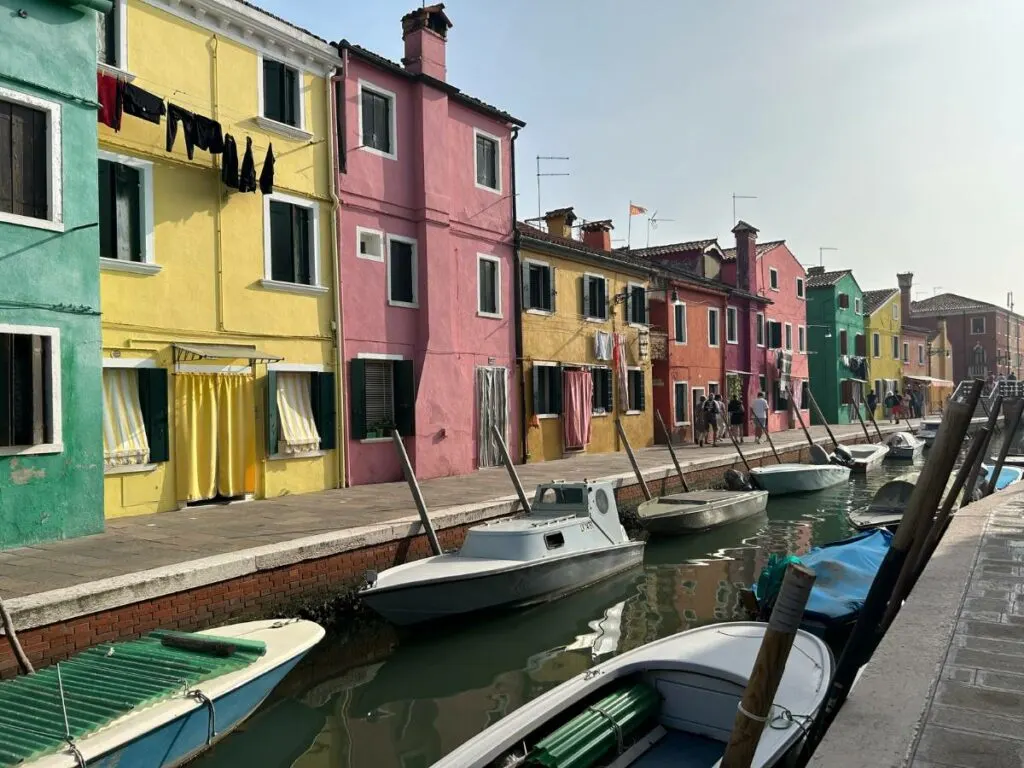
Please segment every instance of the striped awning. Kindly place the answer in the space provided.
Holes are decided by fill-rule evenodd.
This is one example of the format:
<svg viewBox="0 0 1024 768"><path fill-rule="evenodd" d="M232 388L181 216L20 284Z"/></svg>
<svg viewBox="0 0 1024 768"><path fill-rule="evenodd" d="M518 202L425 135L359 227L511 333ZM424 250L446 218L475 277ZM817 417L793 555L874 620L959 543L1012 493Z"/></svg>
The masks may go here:
<svg viewBox="0 0 1024 768"><path fill-rule="evenodd" d="M309 373L298 373L278 372L277 377L277 400L280 432L277 451L281 454L301 454L319 450L320 438L314 418L311 397L311 382Z"/></svg>
<svg viewBox="0 0 1024 768"><path fill-rule="evenodd" d="M103 417L104 439L104 462L106 467L148 464L150 457L150 449L145 429L139 395L137 371L130 369L104 369L103 374Z"/></svg>

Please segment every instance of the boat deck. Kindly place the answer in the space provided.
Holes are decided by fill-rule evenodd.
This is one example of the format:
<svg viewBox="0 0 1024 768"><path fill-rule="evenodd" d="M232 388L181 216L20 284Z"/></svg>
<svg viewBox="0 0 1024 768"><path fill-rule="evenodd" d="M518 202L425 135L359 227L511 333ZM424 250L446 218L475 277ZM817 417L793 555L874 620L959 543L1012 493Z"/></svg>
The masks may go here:
<svg viewBox="0 0 1024 768"><path fill-rule="evenodd" d="M666 735L632 764L633 768L706 768L715 764L724 754L726 744L720 741L675 730L668 730Z"/></svg>

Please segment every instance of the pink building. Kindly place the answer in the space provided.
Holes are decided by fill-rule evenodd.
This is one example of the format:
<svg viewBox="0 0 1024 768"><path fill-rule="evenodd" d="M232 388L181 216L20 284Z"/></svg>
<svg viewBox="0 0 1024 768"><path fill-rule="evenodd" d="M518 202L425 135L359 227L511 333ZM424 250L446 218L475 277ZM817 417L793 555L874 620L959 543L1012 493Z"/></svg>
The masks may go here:
<svg viewBox="0 0 1024 768"><path fill-rule="evenodd" d="M462 92L446 82L445 51L450 22L439 4L412 11L402 19L404 54L401 66L346 41L339 42L343 71L336 84L339 161L339 280L348 409L347 478L352 485L392 481L403 475L389 434L397 427L419 478L464 474L499 462L495 444L486 438L494 424L514 451L519 442L519 392L515 375L514 220L513 141L523 122Z"/></svg>

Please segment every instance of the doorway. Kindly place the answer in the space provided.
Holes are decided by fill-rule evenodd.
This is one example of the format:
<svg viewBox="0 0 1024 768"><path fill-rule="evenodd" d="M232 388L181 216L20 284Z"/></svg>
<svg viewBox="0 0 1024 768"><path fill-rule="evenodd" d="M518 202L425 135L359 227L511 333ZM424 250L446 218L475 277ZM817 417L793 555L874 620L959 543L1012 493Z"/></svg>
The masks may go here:
<svg viewBox="0 0 1024 768"><path fill-rule="evenodd" d="M478 467L482 468L487 467L500 466L502 462L501 450L493 435L492 427L496 427L508 447L508 370L503 366L478 366L476 370L477 383L476 388L478 435Z"/></svg>

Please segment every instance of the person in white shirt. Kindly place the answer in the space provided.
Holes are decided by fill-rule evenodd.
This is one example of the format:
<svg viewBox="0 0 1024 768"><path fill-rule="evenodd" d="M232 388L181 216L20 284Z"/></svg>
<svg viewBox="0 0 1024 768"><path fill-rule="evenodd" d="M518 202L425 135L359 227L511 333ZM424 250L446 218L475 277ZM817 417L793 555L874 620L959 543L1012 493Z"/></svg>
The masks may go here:
<svg viewBox="0 0 1024 768"><path fill-rule="evenodd" d="M764 392L759 391L756 398L751 406L751 411L754 418L755 430L755 443L760 443L763 434L767 429L768 403L764 396Z"/></svg>

